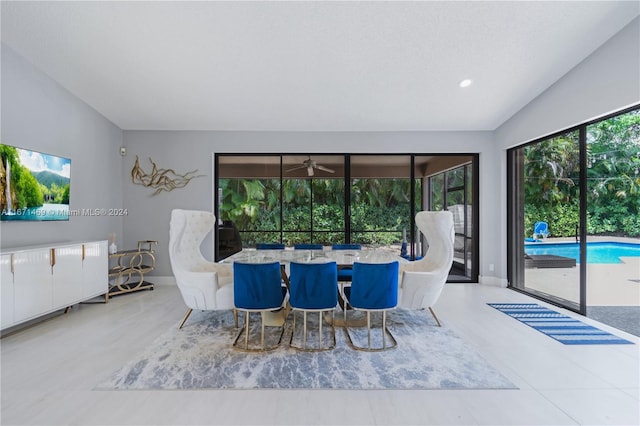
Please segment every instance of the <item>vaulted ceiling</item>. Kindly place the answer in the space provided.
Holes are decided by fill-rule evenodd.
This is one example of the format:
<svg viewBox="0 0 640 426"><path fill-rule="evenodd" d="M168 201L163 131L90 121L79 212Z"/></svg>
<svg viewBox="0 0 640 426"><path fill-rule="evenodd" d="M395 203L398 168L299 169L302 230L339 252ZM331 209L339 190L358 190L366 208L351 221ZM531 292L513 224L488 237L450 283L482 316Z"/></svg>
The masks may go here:
<svg viewBox="0 0 640 426"><path fill-rule="evenodd" d="M123 129L373 131L416 130L494 130L639 15L640 3L633 1L504 2L468 1L389 2L83 2L2 2L2 42ZM458 87L463 78L473 80L469 88Z"/></svg>

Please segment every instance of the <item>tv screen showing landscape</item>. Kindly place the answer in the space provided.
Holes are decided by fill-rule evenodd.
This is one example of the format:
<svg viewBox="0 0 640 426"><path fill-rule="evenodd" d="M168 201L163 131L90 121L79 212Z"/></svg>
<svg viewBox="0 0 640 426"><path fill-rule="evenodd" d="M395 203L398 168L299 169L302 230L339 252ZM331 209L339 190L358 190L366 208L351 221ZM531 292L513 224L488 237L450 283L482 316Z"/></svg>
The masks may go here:
<svg viewBox="0 0 640 426"><path fill-rule="evenodd" d="M0 207L1 211L0 220L5 221L64 221L69 220L70 174L71 160L66 158L21 148L0 144Z"/></svg>

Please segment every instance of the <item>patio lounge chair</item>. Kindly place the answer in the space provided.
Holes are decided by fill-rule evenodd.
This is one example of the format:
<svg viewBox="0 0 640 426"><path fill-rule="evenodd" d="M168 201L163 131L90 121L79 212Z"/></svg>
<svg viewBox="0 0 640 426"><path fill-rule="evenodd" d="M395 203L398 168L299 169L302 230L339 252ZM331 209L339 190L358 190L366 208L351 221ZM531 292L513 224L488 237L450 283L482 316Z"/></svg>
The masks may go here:
<svg viewBox="0 0 640 426"><path fill-rule="evenodd" d="M539 221L534 224L534 230L532 238L536 241L537 237L547 238L550 234L547 223L542 221Z"/></svg>

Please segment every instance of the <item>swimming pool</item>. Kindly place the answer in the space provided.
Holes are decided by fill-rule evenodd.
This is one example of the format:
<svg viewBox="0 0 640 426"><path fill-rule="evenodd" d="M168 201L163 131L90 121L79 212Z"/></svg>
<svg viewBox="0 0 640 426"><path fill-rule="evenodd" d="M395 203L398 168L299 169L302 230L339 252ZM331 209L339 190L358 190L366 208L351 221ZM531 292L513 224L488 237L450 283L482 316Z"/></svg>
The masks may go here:
<svg viewBox="0 0 640 426"><path fill-rule="evenodd" d="M615 242L587 242L587 263L592 264L604 264L621 263L620 256L631 256L636 257L640 256L640 244ZM525 252L530 255L539 255L546 254L555 255L573 258L579 263L579 243L525 243Z"/></svg>

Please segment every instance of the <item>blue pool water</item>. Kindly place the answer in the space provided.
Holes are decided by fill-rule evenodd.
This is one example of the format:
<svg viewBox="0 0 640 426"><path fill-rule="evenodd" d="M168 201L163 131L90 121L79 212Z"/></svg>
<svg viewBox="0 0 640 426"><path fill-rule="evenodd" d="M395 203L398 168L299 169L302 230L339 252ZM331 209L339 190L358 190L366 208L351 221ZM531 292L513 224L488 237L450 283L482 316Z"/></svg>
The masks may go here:
<svg viewBox="0 0 640 426"><path fill-rule="evenodd" d="M587 242L587 263L592 264L602 264L621 263L620 256L632 256L636 257L640 256L640 244L611 242ZM573 258L579 263L579 243L527 243L525 246L525 252L530 255L537 255L546 254L555 255Z"/></svg>

